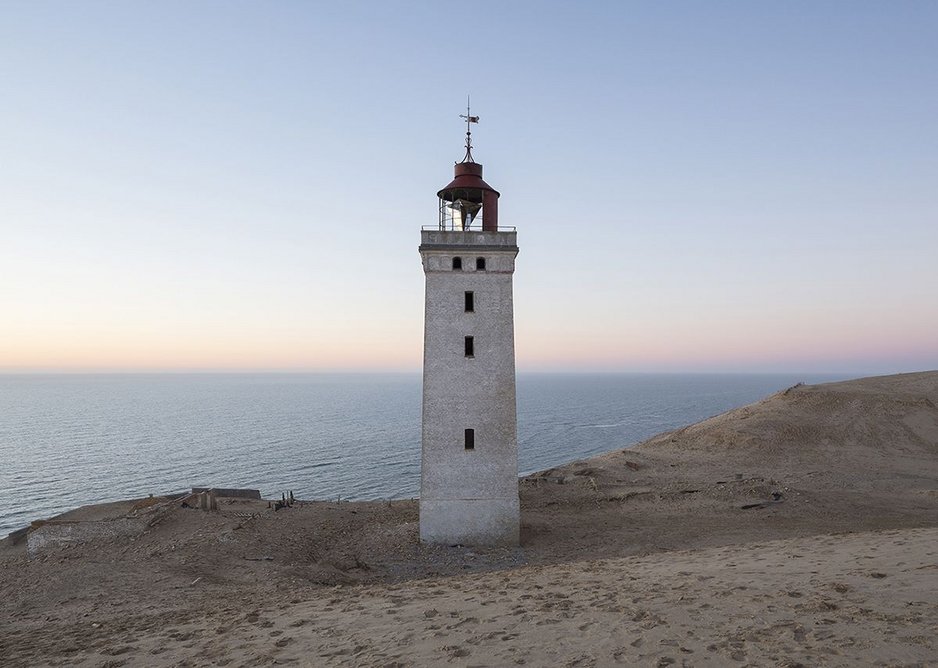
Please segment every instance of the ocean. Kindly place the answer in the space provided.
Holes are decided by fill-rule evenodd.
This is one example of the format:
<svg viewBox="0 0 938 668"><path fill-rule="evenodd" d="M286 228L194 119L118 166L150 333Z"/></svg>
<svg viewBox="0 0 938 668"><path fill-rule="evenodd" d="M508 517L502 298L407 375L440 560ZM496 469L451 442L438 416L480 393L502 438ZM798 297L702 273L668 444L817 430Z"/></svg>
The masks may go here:
<svg viewBox="0 0 938 668"><path fill-rule="evenodd" d="M419 489L421 386L420 374L205 374L67 374L0 375L0 536L29 523L81 505L185 490L193 486L258 488L266 498L292 491L298 498L358 500L417 497ZM522 475L634 444L660 432L683 426L751 402L799 382L815 383L843 379L836 375L547 374L518 374L519 466Z"/></svg>

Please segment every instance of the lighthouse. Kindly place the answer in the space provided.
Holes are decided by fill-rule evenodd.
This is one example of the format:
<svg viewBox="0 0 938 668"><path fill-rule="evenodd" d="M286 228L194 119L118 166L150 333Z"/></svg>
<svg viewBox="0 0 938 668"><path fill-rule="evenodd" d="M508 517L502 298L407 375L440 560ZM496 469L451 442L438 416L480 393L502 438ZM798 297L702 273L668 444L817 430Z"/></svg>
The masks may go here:
<svg viewBox="0 0 938 668"><path fill-rule="evenodd" d="M455 178L438 192L439 223L422 229L420 251L425 277L425 301L420 514L420 541L432 543L476 545L518 545L520 527L512 281L518 248L515 229L498 225L498 192L483 180L483 168L472 157L471 126L479 121L466 110L466 154L455 166Z"/></svg>

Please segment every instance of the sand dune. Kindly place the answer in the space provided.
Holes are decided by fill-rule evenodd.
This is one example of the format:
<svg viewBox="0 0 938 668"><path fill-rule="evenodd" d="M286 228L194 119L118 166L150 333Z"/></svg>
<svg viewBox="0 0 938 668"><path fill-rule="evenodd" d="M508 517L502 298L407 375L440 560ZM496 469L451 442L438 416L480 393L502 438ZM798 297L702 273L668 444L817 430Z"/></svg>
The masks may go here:
<svg viewBox="0 0 938 668"><path fill-rule="evenodd" d="M417 545L414 502L356 504L308 503L275 513L260 501L225 500L217 513L143 503L132 514L160 513L159 520L134 539L117 537L49 549L29 560L22 544L0 547L0 665L14 665L438 665L938 665L938 371L788 389L757 403L654 438L638 446L530 476L522 481L523 546L515 551Z"/></svg>
<svg viewBox="0 0 938 668"><path fill-rule="evenodd" d="M653 438L640 446L642 450L669 448L723 455L740 449L748 456L757 455L777 461L787 459L800 463L811 461L835 462L853 466L884 455L891 460L908 458L935 457L938 453L938 382L935 371L863 379L813 386L799 385L771 396L757 403L734 410L688 427Z"/></svg>

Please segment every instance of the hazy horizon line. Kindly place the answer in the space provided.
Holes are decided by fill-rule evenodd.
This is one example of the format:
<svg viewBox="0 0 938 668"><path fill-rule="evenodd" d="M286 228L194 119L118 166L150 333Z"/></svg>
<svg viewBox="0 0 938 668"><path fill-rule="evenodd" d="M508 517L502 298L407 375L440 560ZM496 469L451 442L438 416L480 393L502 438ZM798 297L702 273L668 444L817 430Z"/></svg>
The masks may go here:
<svg viewBox="0 0 938 668"><path fill-rule="evenodd" d="M423 369L363 369L359 368L315 369L245 368L114 368L62 369L38 368L22 369L0 368L0 376L81 375L293 375L420 375ZM516 371L520 374L592 375L771 375L788 376L801 374L815 376L821 375L862 377L938 371L938 369L895 370L857 369L839 370L835 369L823 370L800 369L796 370L761 369L688 369L684 370L668 369L649 370L609 369L522 369Z"/></svg>

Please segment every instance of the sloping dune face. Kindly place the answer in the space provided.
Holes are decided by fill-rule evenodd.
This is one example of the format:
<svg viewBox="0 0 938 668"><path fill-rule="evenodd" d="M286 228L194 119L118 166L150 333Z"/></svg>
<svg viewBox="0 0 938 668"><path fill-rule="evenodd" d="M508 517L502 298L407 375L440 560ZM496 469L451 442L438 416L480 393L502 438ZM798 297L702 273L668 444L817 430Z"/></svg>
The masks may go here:
<svg viewBox="0 0 938 668"><path fill-rule="evenodd" d="M938 372L932 371L811 386L797 385L758 402L684 428L656 436L636 446L542 472L522 482L522 498L529 544L557 552L570 542L599 554L635 554L654 550L701 547L826 533L937 526L938 514Z"/></svg>
<svg viewBox="0 0 938 668"><path fill-rule="evenodd" d="M938 455L938 371L869 378L812 386L798 385L753 404L726 413L688 427L653 438L637 447L641 452L674 449L716 456L744 455L772 461L797 460L803 463L822 461L850 466L866 465L886 457L900 467L909 464L905 459L934 458Z"/></svg>

